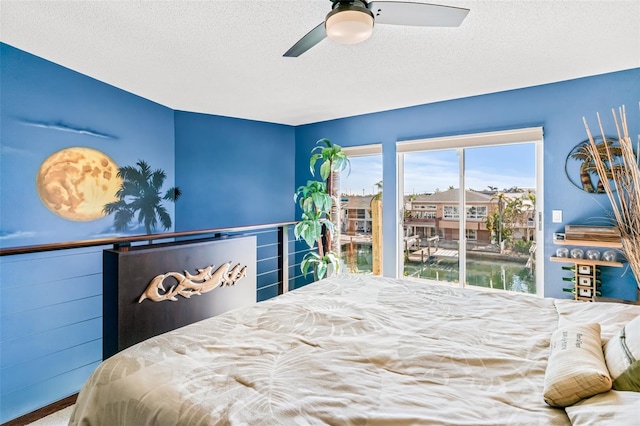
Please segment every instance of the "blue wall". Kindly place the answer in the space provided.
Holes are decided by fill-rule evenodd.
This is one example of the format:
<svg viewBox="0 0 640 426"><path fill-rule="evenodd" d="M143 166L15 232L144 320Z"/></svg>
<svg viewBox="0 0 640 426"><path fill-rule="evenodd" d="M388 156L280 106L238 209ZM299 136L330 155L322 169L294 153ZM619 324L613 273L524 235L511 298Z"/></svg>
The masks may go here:
<svg viewBox="0 0 640 426"><path fill-rule="evenodd" d="M176 231L272 223L289 221L293 219L295 206L292 199L294 175L294 127L284 125L188 112L175 112L176 164L177 186L184 190L184 196L176 205Z"/></svg>
<svg viewBox="0 0 640 426"><path fill-rule="evenodd" d="M184 194L176 205L176 230L180 231L286 222L293 220L295 207L292 200L294 173L294 127L284 125L203 114L176 111L175 115L176 161L177 186L184 190ZM256 232L258 247L257 300L261 301L277 295L278 288L277 252L277 231ZM289 231L291 240L294 235Z"/></svg>
<svg viewBox="0 0 640 426"><path fill-rule="evenodd" d="M170 109L4 44L0 44L1 65L0 134L1 159L0 180L3 184L0 188L0 246L9 247L115 236L112 216L88 222L69 221L53 213L40 201L36 188L36 176L42 161L60 149L77 146L91 148L104 152L120 166L134 166L139 159L145 160L154 169L160 168L168 174L163 189L169 189L174 183L174 112ZM174 217L173 203L165 203L168 212ZM139 229L132 229L131 234L145 233Z"/></svg>
<svg viewBox="0 0 640 426"><path fill-rule="evenodd" d="M90 250L77 250L5 257L1 258L0 269L0 343L1 347L0 382L0 422L6 421L49 404L76 392L102 359L102 247L96 247Z"/></svg>
<svg viewBox="0 0 640 426"><path fill-rule="evenodd" d="M384 271L385 275L393 275L396 249L391 243L397 230L395 214L396 141L540 126L544 127L544 146L545 296L567 298L572 296L561 291L565 284L559 277L564 276L559 263L552 263L547 259L556 251L552 241L552 234L563 230L565 224L593 222L593 218L603 218L608 201L605 195L588 194L576 188L565 177L564 167L565 159L573 147L587 138L581 117L586 116L594 129L597 112L610 118L610 109L626 104L631 135L640 133L638 106L640 98L640 68L603 75L462 99L424 105L306 125L296 128L296 185L303 184L309 178L308 163L309 153L317 140L324 137L342 146L350 146L383 143L383 171L384 191L383 195ZM604 267L603 292L607 296L634 300L636 285L630 270ZM564 211L563 224L550 223L552 209L560 209Z"/></svg>

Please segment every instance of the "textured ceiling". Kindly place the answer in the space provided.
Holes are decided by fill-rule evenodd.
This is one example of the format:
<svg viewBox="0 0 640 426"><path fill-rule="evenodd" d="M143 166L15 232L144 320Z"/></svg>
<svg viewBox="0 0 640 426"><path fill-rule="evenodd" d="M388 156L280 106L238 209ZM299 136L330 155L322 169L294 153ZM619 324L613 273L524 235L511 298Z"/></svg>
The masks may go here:
<svg viewBox="0 0 640 426"><path fill-rule="evenodd" d="M631 68L640 67L640 0L576 1L487 1L429 0L434 3L471 9L461 28L425 28L376 25L372 38L360 45L344 46L325 40L299 58L285 58L281 55L307 32L322 22L331 5L328 0L128 1L0 1L0 39L6 43L174 109L215 114L294 125L553 82Z"/></svg>

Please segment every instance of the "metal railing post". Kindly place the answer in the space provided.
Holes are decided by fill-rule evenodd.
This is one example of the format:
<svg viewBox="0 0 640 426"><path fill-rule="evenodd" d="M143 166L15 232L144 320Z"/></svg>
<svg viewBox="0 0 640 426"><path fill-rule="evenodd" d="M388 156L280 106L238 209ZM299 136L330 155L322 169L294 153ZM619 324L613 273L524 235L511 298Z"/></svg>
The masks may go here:
<svg viewBox="0 0 640 426"><path fill-rule="evenodd" d="M289 258L288 235L288 225L283 225L278 228L278 258L279 280L278 294L282 294L288 292L289 288Z"/></svg>

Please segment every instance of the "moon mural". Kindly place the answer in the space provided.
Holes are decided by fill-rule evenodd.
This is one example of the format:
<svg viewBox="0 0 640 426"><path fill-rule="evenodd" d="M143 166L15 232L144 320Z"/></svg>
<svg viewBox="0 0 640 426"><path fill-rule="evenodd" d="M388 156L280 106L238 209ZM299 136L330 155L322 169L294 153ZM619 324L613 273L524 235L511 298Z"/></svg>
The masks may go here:
<svg viewBox="0 0 640 426"><path fill-rule="evenodd" d="M39 196L44 205L51 211L62 218L73 221L90 221L98 219L104 216L103 208L105 204L118 200L115 195L121 185L121 179L117 176L118 166L112 159L102 152L94 149L83 147L70 147L56 152L47 158L41 165L37 174L36 183Z"/></svg>

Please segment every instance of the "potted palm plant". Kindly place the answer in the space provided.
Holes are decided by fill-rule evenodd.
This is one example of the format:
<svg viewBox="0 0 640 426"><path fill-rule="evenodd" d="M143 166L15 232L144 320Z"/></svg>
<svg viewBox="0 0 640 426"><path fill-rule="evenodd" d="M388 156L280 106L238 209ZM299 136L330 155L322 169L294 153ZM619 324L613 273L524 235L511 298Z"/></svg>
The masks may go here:
<svg viewBox="0 0 640 426"><path fill-rule="evenodd" d="M302 273L306 276L311 268L314 272L316 279L322 279L327 273L331 266L337 272L339 268L339 257L332 249L333 239L337 228L334 221L338 221L339 215L337 193L332 175L340 172L351 166L348 158L342 147L324 138L317 141L311 152L310 163L311 176L315 176L316 167L318 163L321 180L311 180L297 189L293 199L302 208L302 219L294 226L294 234L296 239L305 241L310 249L316 248L316 251L311 250L304 256L301 266Z"/></svg>

